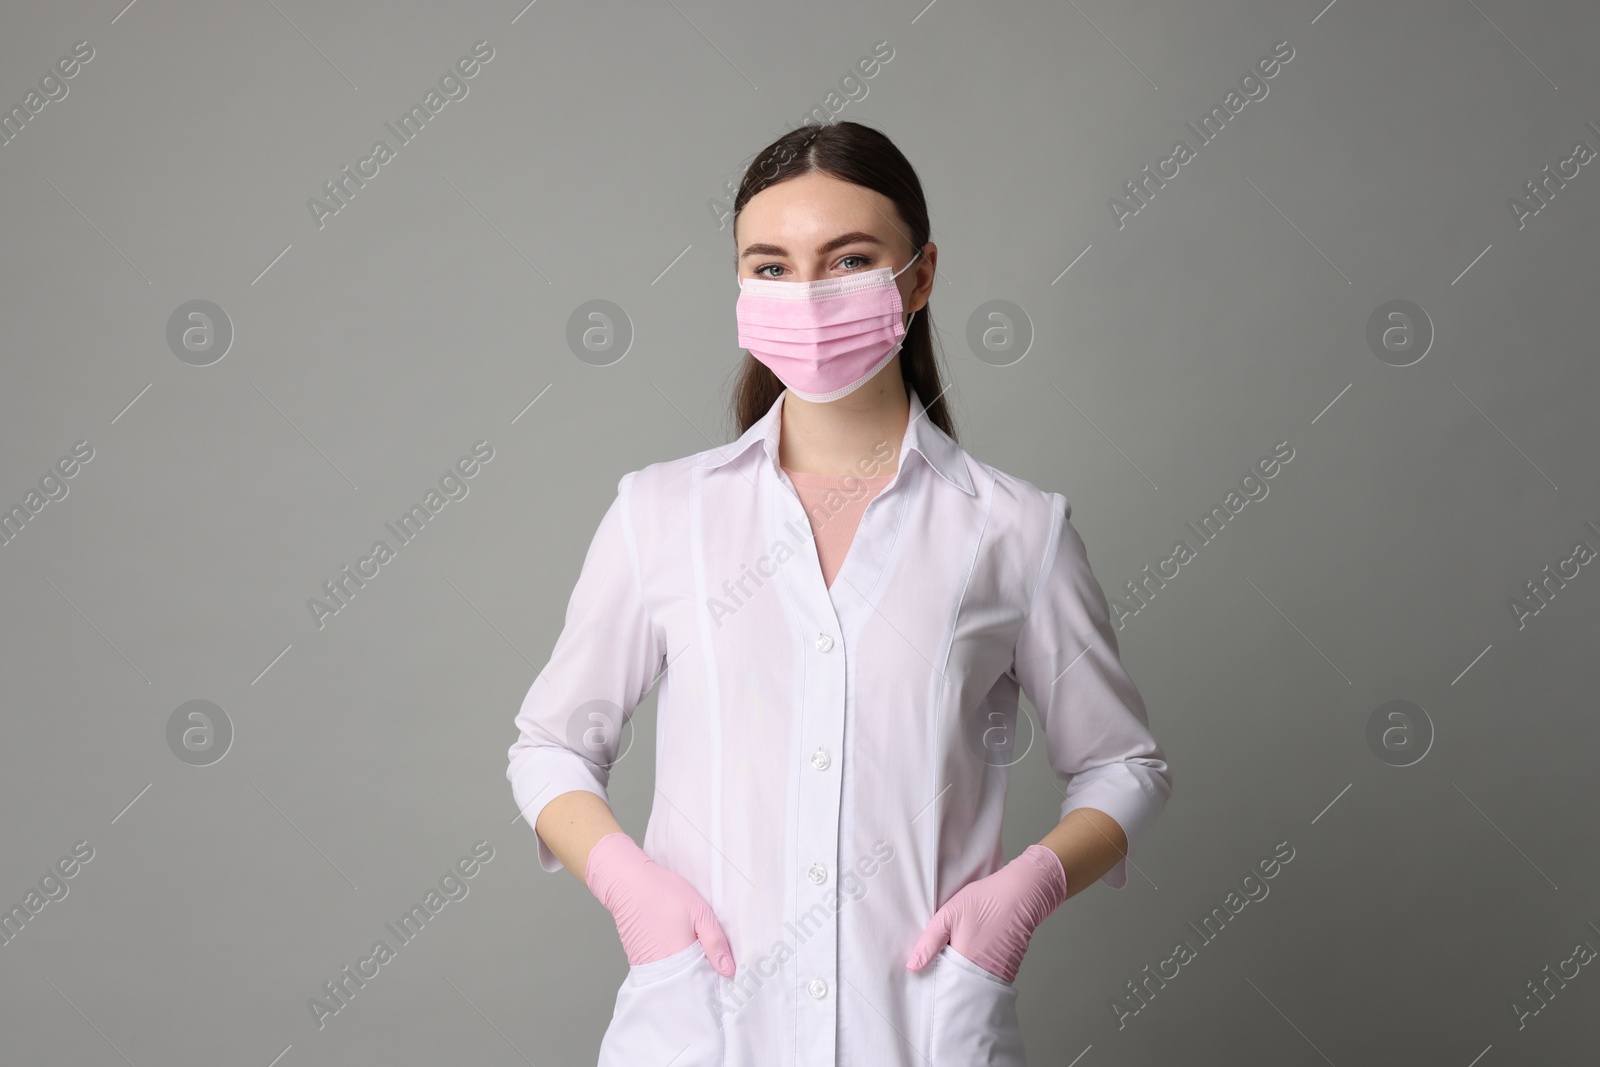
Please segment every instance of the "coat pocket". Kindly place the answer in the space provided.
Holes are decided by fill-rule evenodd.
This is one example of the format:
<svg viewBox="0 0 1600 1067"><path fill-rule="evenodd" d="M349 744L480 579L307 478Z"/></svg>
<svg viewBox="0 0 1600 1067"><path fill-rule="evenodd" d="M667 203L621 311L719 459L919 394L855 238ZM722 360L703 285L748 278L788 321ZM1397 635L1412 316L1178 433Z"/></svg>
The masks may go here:
<svg viewBox="0 0 1600 1067"><path fill-rule="evenodd" d="M930 1067L1027 1067L1016 1008L1017 988L945 944L934 959Z"/></svg>
<svg viewBox="0 0 1600 1067"><path fill-rule="evenodd" d="M657 961L631 966L618 992L613 1015L600 1045L597 1067L720 1067L723 1057L717 984L723 980L708 959L698 939L681 951Z"/></svg>

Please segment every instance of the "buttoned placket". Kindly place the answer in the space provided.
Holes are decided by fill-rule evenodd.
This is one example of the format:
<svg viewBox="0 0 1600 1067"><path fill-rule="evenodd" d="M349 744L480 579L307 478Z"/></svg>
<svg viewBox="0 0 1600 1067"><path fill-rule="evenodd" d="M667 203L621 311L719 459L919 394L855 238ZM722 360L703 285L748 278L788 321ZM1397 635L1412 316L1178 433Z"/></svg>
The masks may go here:
<svg viewBox="0 0 1600 1067"><path fill-rule="evenodd" d="M803 705L799 710L800 752L804 754L797 799L797 840L791 868L798 876L793 892L796 945L795 955L797 1064L807 1067L830 1067L836 1060L838 941L837 918L832 909L815 907L824 901L829 871L837 861L842 762L837 757L842 751L846 694L844 637L817 562L801 558L781 570L801 642L797 654L804 664ZM809 521L799 497L785 474L777 491L771 495L777 510L774 525L809 533ZM819 926L809 923L807 914L824 916ZM802 551L815 557L814 544L808 543Z"/></svg>
<svg viewBox="0 0 1600 1067"><path fill-rule="evenodd" d="M797 930L809 932L795 952L797 1063L806 1067L832 1067L836 1062L839 978L839 912L825 903L839 863L845 774L851 770L843 761L846 716L856 711L849 704L847 664L853 640L873 606L866 598L887 560L886 537L868 535L869 521L873 531L896 527L904 513L905 490L890 492L905 476L905 454L895 477L867 504L833 586L825 584L813 541L805 547L806 558L780 570L799 629L805 666L804 704L800 711L800 758L804 761L798 794L796 854L793 869L799 874L794 894ZM810 520L790 480L782 474L780 490L770 496L777 509L775 525L809 531ZM797 925L818 906L825 917L819 927Z"/></svg>

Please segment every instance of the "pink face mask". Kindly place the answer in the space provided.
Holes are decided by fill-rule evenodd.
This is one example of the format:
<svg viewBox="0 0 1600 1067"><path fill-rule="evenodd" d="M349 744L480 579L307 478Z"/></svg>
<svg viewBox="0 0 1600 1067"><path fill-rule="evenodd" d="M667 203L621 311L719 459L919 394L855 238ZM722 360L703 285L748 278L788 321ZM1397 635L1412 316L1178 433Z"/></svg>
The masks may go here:
<svg viewBox="0 0 1600 1067"><path fill-rule="evenodd" d="M850 394L883 368L900 349L909 321L902 323L903 307L895 279L921 255L920 249L906 267L894 272L887 268L799 283L761 278L743 278L736 308L739 345L774 372L789 390L809 402L828 402Z"/></svg>

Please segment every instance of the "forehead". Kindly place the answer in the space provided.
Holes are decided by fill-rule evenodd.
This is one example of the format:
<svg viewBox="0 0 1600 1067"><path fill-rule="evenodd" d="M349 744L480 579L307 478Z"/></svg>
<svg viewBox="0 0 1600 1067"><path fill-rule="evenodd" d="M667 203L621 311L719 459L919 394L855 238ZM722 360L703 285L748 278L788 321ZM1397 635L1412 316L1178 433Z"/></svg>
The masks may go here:
<svg viewBox="0 0 1600 1067"><path fill-rule="evenodd" d="M900 228L893 222L898 215L891 200L879 193L818 170L769 186L749 199L735 223L736 242L760 241L783 244L794 252L804 252L838 234L854 230L872 233L889 242Z"/></svg>

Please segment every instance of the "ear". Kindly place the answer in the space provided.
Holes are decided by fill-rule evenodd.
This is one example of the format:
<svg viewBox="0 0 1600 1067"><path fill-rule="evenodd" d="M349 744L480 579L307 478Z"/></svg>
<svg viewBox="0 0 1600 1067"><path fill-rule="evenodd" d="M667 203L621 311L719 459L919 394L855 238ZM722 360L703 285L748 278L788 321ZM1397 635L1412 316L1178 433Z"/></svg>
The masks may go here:
<svg viewBox="0 0 1600 1067"><path fill-rule="evenodd" d="M937 245L931 241L923 246L915 271L918 283L912 288L911 301L919 311L926 306L930 298L936 275L937 253ZM924 268L928 272L925 280L923 276Z"/></svg>

